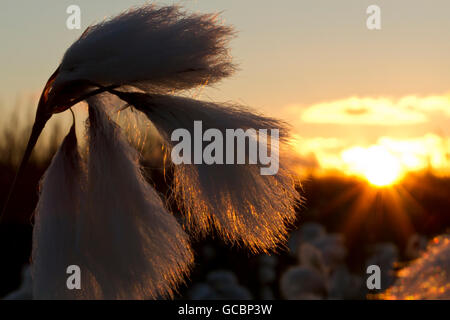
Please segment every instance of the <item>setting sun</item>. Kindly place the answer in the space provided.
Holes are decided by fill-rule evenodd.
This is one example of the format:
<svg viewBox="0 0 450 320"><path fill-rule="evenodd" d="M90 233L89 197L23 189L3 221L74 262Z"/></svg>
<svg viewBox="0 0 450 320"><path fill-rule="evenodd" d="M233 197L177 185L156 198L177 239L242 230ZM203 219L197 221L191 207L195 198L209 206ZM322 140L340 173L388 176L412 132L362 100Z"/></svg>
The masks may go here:
<svg viewBox="0 0 450 320"><path fill-rule="evenodd" d="M398 181L400 179L402 172L402 166L399 159L396 157L386 149L381 146L374 146L367 148L357 147L346 150L342 154L342 158L349 168L350 172L363 177L370 183L375 186L380 187L391 185Z"/></svg>

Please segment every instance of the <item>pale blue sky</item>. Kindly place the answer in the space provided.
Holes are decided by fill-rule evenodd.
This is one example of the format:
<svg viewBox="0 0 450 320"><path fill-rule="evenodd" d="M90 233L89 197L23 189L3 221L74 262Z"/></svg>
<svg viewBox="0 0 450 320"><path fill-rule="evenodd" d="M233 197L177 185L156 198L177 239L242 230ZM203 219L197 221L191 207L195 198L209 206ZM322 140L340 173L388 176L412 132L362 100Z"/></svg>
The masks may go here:
<svg viewBox="0 0 450 320"><path fill-rule="evenodd" d="M238 37L232 44L232 53L242 69L234 77L217 86L209 95L227 100L239 100L268 109L276 108L293 103L306 104L356 95L367 96L441 93L450 90L450 0L419 1L407 0L386 1L344 0L312 0L308 1L292 0L271 1L261 0L197 0L179 2L192 10L205 11L222 11L226 22L234 25L239 32ZM128 0L42 0L38 1L20 0L2 0L0 7L0 37L1 41L0 60L0 100L9 102L18 95L34 91L38 92L57 65L66 49L83 31L69 30L65 27L67 5L78 4L82 11L82 29L94 22L132 6L141 4L146 1ZM376 3L382 8L382 31L368 31L365 25L367 5ZM179 3L176 1L157 1L161 3Z"/></svg>

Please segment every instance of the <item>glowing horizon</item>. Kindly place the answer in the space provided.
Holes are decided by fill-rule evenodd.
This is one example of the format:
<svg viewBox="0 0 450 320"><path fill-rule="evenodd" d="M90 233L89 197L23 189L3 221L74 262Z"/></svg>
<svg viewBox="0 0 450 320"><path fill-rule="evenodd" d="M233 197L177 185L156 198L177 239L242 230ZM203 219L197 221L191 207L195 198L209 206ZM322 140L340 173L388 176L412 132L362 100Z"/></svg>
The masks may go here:
<svg viewBox="0 0 450 320"><path fill-rule="evenodd" d="M399 181L409 172L430 171L440 176L448 176L450 172L450 135L446 127L450 119L450 94L446 93L440 95L424 96L410 95L396 99L384 97L351 97L334 101L323 102L300 108L289 106L282 109L286 118L294 122L294 128L297 133L294 137L295 152L304 161L302 168L315 169L325 172L336 170L348 175L355 175L365 179L375 186L384 186L393 184ZM319 134L308 134L304 127Z"/></svg>

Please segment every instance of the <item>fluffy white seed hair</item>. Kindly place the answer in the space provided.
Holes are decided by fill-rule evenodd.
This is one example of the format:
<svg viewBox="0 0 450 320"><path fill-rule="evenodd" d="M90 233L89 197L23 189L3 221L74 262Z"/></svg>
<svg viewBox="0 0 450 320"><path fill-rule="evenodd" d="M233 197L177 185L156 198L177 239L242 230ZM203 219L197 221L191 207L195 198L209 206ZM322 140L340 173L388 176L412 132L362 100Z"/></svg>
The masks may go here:
<svg viewBox="0 0 450 320"><path fill-rule="evenodd" d="M80 38L66 51L59 69L59 73L54 84L55 88L79 81L85 81L101 85L115 85L132 86L147 90L163 91L187 89L208 83L213 83L231 74L234 69L227 47L228 42L233 33L232 28L219 23L216 14L188 14L176 6L159 7L150 3L141 7L131 9L119 15L89 27Z"/></svg>
<svg viewBox="0 0 450 320"><path fill-rule="evenodd" d="M165 297L172 297L177 286L188 272L193 259L187 235L172 215L168 213L156 192L145 180L139 167L137 152L128 143L117 126L111 121L103 110L104 105L100 98L90 98L89 152L86 166L78 151L74 125L52 161L42 180L40 197L36 212L33 239L33 298L38 299L143 299ZM78 265L81 270L81 290L68 290L66 283L68 275L66 271L69 265Z"/></svg>
<svg viewBox="0 0 450 320"><path fill-rule="evenodd" d="M84 269L82 253L77 245L77 227L82 189L85 179L85 174L80 156L78 152L74 125L64 140L60 148L55 155L40 184L40 195L35 214L35 223L33 233L32 268L33 280L33 298L38 299L72 299L77 298L84 294L84 290L68 290L66 286L67 277L66 270L69 265L75 264ZM88 275L83 272L82 276Z"/></svg>
<svg viewBox="0 0 450 320"><path fill-rule="evenodd" d="M289 133L285 124L277 120L256 114L241 106L229 104L220 104L196 100L182 97L162 95L150 95L128 92L115 94L146 114L161 134L170 151L174 143L170 138L173 131L179 128L187 129L193 138L193 123L197 120L202 121L203 129L216 128L225 136L225 129L280 129L280 149L275 151L280 153L279 170L276 175L260 175L260 165L244 164L225 165L217 164L208 165L182 164L174 166L174 195L180 206L184 209L187 225L194 233L203 235L214 227L223 238L237 244L243 244L256 252L265 251L275 248L280 241L285 239L289 225L296 219L295 206L299 199L291 173L287 167L281 152L287 143Z"/></svg>
<svg viewBox="0 0 450 320"><path fill-rule="evenodd" d="M396 299L400 300L407 299L413 299L417 300L428 299L439 299L446 300L450 299L450 235L443 235L432 240L428 246L426 251L416 260L410 265L400 270L398 275L399 279L394 284L388 291L380 296L385 299Z"/></svg>
<svg viewBox="0 0 450 320"><path fill-rule="evenodd" d="M117 125L110 120L104 110L105 104L101 97L89 98L89 130L88 183L84 201L83 214L80 220L79 241L85 255L87 264L100 290L96 293L95 298L108 299L143 299L163 297L172 297L174 291L187 273L193 258L187 235L175 219L165 208L157 193L144 179L138 161L137 151L129 145Z"/></svg>

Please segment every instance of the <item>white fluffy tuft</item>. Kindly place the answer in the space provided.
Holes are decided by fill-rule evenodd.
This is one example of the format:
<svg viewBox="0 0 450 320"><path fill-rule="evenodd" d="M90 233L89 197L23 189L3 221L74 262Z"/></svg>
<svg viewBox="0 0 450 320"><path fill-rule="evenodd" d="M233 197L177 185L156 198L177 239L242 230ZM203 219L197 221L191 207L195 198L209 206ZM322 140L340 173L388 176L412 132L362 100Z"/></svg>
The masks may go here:
<svg viewBox="0 0 450 320"><path fill-rule="evenodd" d="M228 42L233 33L232 28L218 23L216 14L188 14L180 10L179 6L170 6L160 7L150 4L126 11L119 15L88 28L82 36L65 52L54 86L56 88L78 81L86 81L101 85L133 86L142 89L154 91L182 90L209 83L213 83L231 74L234 69L227 47Z"/></svg>
<svg viewBox="0 0 450 320"><path fill-rule="evenodd" d="M83 216L80 223L80 240L90 271L101 289L97 298L108 299L144 299L172 296L178 284L188 272L193 259L187 236L173 216L168 213L156 192L144 179L138 161L138 154L127 142L117 125L110 120L104 110L104 104L101 98L96 97L89 100L89 142L88 183Z"/></svg>
<svg viewBox="0 0 450 320"><path fill-rule="evenodd" d="M77 220L80 207L81 189L85 179L85 174L80 156L77 149L77 142L74 125L64 140L41 181L39 201L35 213L35 223L33 233L32 269L33 279L33 298L38 299L71 299L79 297L82 293L77 290L67 290L66 283L67 277L66 270L68 266L74 264L82 266L83 262L82 254L76 243Z"/></svg>
<svg viewBox="0 0 450 320"><path fill-rule="evenodd" d="M205 165L183 164L174 166L175 177L174 192L175 198L186 214L186 222L192 232L203 235L213 227L226 239L234 243L243 243L255 252L273 249L281 240L285 240L289 224L295 220L295 205L299 199L292 176L283 159L284 154L280 154L280 168L276 175L260 175L260 165ZM277 120L258 115L240 106L228 104L219 104L195 100L181 97L161 95L149 95L126 92L117 95L146 114L160 132L169 148L169 153L173 143L170 139L171 133L178 128L185 128L193 134L193 120L202 120L204 130L211 128L219 129L225 135L225 129L280 129L280 153L283 151L288 140L288 130L285 124Z"/></svg>
<svg viewBox="0 0 450 320"><path fill-rule="evenodd" d="M41 183L41 192L36 214L33 242L33 296L37 299L144 299L164 297L172 297L178 285L189 271L193 258L187 235L176 220L165 208L157 193L144 179L138 161L137 151L131 147L123 136L119 127L108 118L101 98L90 98L89 103L90 118L87 168L78 152L74 126L55 156ZM65 271L69 265L78 265L81 270L81 290L68 290L66 284L68 276Z"/></svg>

